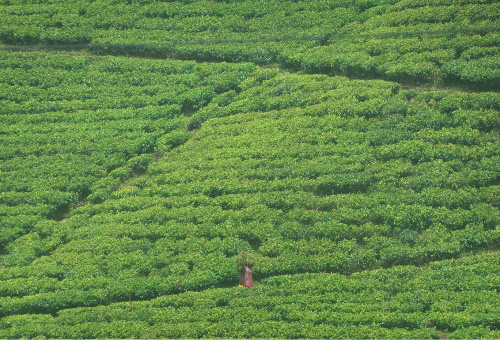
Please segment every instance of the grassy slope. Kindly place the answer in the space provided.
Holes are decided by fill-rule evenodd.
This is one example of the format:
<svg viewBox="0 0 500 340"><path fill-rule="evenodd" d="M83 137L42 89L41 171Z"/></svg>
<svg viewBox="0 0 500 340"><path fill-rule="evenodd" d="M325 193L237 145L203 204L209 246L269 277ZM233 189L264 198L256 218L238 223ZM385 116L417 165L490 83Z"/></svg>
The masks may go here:
<svg viewBox="0 0 500 340"><path fill-rule="evenodd" d="M47 314L27 315L4 318L1 323L7 328L1 335L13 337L33 337L38 336L70 338L217 338L328 338L332 337L345 338L498 338L498 294L490 289L491 284L498 286L499 259L497 253L448 261L434 262L427 268L408 266L357 273L349 277L333 274L299 274L273 277L258 284L252 290L233 288L218 288L163 296L155 299L137 302L125 302L90 308L65 309L54 315Z"/></svg>
<svg viewBox="0 0 500 340"><path fill-rule="evenodd" d="M497 93L437 92L403 91L401 85L382 81L349 81L349 79L257 71L253 75L248 64L237 80L231 81L208 99L203 96L191 103L172 133L171 123L156 124L151 149L137 150L134 144L121 150L126 156L106 168L106 158L91 181L69 189L71 204L83 186L92 202L54 221L53 211L64 198L32 200L33 209L43 209L24 221L6 217L9 223L22 226L6 239L5 248L0 269L0 337L325 337L425 338L447 336L456 338L498 337L498 134L500 101ZM353 46L338 45L340 50L330 51L336 44L304 51L304 46L274 46L294 67L372 77L375 64L363 70L364 58ZM127 96L140 94L149 106L169 101L158 88L165 79L150 77L169 62L157 62L148 75L151 82L138 87L129 87L127 78L121 75L133 69L135 60L94 58L89 64L105 68L117 90L97 98L97 105L133 105L124 115L136 113L133 100L122 102L123 89ZM182 57L259 60L259 54L222 45L208 53L204 47L183 47L177 51ZM242 249L254 255L256 287L252 292L233 287L237 277L234 258ZM72 110L80 113L82 92L54 100L59 106L42 105L36 108L56 121ZM7 110L30 110L30 99L45 98L53 93L38 93L22 96L20 91L13 104L12 87L4 87L4 99L9 98ZM362 32L390 22L377 14L389 7L374 7L368 14L375 18L348 26ZM137 174L127 159L154 151ZM383 68L374 73L379 77L399 79L408 74L393 66L391 75ZM432 79L441 65L435 55L429 72L417 79ZM355 59L339 61L332 56L344 53L343 46L354 53ZM18 207L18 194L1 198L8 201L6 211ZM410 18L413 12L402 2L390 11L404 11ZM74 58L59 56L55 64L72 65ZM485 35L485 47L494 44L495 35ZM169 104L180 106L191 97L185 96ZM45 138L32 141L44 152ZM333 58L319 68L316 61ZM374 51L386 45L369 44ZM186 79L187 87L193 87L193 79ZM455 51L459 44L447 46ZM9 127L7 135L16 133Z"/></svg>
<svg viewBox="0 0 500 340"><path fill-rule="evenodd" d="M2 176L1 181L0 209L1 213L0 254L16 238L31 231L38 221L63 218L72 206L85 199L98 202L123 179L141 171L155 158L155 149L161 151L169 145L177 145L190 136L185 130L187 122L186 115L204 105L214 97L234 88L258 67L250 64L218 64L206 65L193 62L170 62L117 58L96 58L89 56L70 57L38 53L1 53L2 62L0 96L2 101L0 129L2 142L0 147ZM183 130L172 140L166 140L164 134L177 130ZM14 262L22 264L24 256L13 256ZM98 181L109 174L108 180Z"/></svg>
<svg viewBox="0 0 500 340"><path fill-rule="evenodd" d="M109 0L65 2L57 1L39 4L24 0L5 0L0 8L0 13L5 19L0 25L0 42L16 45L45 44L63 45L61 49L90 47L96 53L163 57L170 56L184 59L208 61L256 62L261 64L280 63L294 69L362 78L380 78L410 83L458 85L475 89L496 90L500 89L499 58L499 35L500 6L495 0L444 0L422 1L375 0L287 1L187 1L159 2L150 0L132 1L118 5ZM216 44L199 44L198 41L215 41ZM72 47L64 44L85 44Z"/></svg>
<svg viewBox="0 0 500 340"><path fill-rule="evenodd" d="M469 326L486 326L490 309L475 311L482 303L495 301L497 252L483 258L483 251L496 250L500 236L498 232L498 137L496 133L498 105L498 95L403 91L398 84L378 81L350 81L346 78L284 74L266 70L259 73L192 115L188 126L202 125L189 140L149 166L146 174L126 180L101 203L89 204L77 209L64 221L35 225L35 230L10 247L11 254L3 260L15 261L2 270L5 337L19 337L34 324L32 313L44 313L32 334L61 337L122 337L120 317L110 316L111 325L104 327L100 319L59 318L77 307L89 306L88 314L120 301L147 300L163 295L232 285L238 280L233 258L244 249L255 257L256 294L281 280L277 275L305 273L336 273L346 275L372 269L405 265L415 266L386 271L389 277L400 271L412 273L428 263L467 255L463 273L442 264L444 270L422 269L431 277L449 269L457 279L438 290L432 285L384 288L405 300L416 288L426 299L395 316L386 313L389 296L376 301L364 291L358 303L369 310L362 322L371 326L354 331L360 322L346 291L335 303L345 314L340 324L323 314L334 311L326 306L309 311L309 319L303 321L304 337L342 337L352 333L351 337L432 337L440 332L461 331L461 321L434 319L441 309L451 312L457 309L444 303L452 294L462 307ZM191 319L172 319L167 325L159 318L132 327L134 336L188 336L187 330L210 326L205 336L237 336L235 326L224 312L219 318L202 305ZM286 312L278 313L279 305L261 299L247 336L292 336L297 329L288 313L300 313L302 308L293 303ZM308 277L301 289L302 275L288 293L276 287L272 294L300 296L307 307L330 281L322 275ZM230 310L243 293L228 288L211 294L230 294L222 310ZM19 253L32 253L41 248L44 256L15 265ZM376 287L377 282L368 271L356 281ZM494 322L477 332L491 337L498 324ZM467 265L468 261L478 262L481 278ZM475 291L478 298L474 303L461 300ZM214 301L202 292L195 296L204 301ZM463 279L474 282L464 287Z"/></svg>

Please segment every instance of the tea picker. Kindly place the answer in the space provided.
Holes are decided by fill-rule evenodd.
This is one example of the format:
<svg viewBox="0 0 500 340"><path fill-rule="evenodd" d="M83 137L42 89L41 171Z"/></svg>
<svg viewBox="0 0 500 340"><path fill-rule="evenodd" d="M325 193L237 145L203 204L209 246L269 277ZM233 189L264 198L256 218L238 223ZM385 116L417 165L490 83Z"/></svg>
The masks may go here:
<svg viewBox="0 0 500 340"><path fill-rule="evenodd" d="M240 274L239 285L239 287L243 287L252 288L253 286L252 272L248 266L245 266L239 270Z"/></svg>
<svg viewBox="0 0 500 340"><path fill-rule="evenodd" d="M239 283L239 287L253 288L253 283L252 272L250 268L249 268L253 263L254 262L243 253L240 253L237 259L238 272L240 273Z"/></svg>

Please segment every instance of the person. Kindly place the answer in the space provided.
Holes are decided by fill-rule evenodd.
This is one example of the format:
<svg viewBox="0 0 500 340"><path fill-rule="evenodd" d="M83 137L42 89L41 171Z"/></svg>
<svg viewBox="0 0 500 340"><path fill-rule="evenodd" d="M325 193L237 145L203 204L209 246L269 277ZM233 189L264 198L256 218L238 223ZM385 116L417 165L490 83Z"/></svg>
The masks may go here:
<svg viewBox="0 0 500 340"><path fill-rule="evenodd" d="M244 267L239 270L240 274L239 285L239 287L243 287L252 288L253 286L252 272L248 266L249 265L245 265Z"/></svg>

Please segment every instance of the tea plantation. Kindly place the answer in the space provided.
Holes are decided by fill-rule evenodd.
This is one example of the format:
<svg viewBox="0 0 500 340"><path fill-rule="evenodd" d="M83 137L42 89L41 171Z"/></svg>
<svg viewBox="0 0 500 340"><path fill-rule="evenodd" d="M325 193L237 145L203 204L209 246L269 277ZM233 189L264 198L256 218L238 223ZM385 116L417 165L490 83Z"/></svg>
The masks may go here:
<svg viewBox="0 0 500 340"><path fill-rule="evenodd" d="M417 0L243 1L57 1L0 0L0 66L0 338L500 338L500 92L500 30L500 8L496 1ZM242 251L253 259L254 289L239 288L236 259Z"/></svg>

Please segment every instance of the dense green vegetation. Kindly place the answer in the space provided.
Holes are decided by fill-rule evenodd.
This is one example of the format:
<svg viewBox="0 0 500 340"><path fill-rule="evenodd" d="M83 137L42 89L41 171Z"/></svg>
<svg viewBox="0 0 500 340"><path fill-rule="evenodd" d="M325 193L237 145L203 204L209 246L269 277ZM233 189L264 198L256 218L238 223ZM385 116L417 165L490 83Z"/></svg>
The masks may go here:
<svg viewBox="0 0 500 340"><path fill-rule="evenodd" d="M230 82L210 102L186 118L154 119L155 125L179 128L171 131L160 130L148 149L125 155L123 161L89 184L89 204L72 210L62 221L47 220L42 214L14 241L8 244L2 262L1 315L5 317L5 338L17 327L9 327L9 320L26 313L58 315L68 308L107 305L120 301L145 300L163 295L230 285L238 279L233 257L243 250L255 253L254 275L260 279L306 272L350 274L369 269L407 265L421 266L428 263L497 249L500 239L498 201L500 151L498 140L500 97L494 93L477 94L405 91L398 84L379 81L351 81L346 78L278 73L274 70L257 70L251 66L203 65L219 74L218 66L246 77L241 83ZM408 337L436 334L436 326L416 322L406 327ZM141 61L148 67L204 68L190 62ZM92 65L127 64L127 58L88 58ZM498 282L485 277L480 282L488 298L497 288ZM35 116L40 123L46 117L68 117L62 110L55 113L40 113ZM156 112L152 110L108 109L120 113ZM38 128L43 125L12 122L9 126ZM385 314L372 314L369 323L380 323ZM98 114L78 110L77 116L99 118ZM137 164L146 172L137 176L129 176ZM20 165L25 157L17 151L12 157ZM441 327L439 331L457 331L458 325ZM44 201L32 201L33 209L47 205ZM282 327L291 327L286 319L269 319L282 323ZM102 79L114 79L118 72L103 75ZM66 143L76 146L78 139L65 138ZM43 191L57 203L58 196L49 191ZM125 119L124 126L135 126L133 119ZM169 108L181 99L173 99L163 107ZM331 336L341 336L341 330L331 329ZM429 317L428 310L422 310L421 319ZM26 171L21 168L11 173L22 175ZM56 56L71 63L73 57ZM28 198L36 196L27 190L23 195ZM154 152L164 156L154 161ZM5 192L5 201L15 193ZM39 334L50 336L42 327ZM52 168L52 174L58 174L58 168ZM118 88L131 89L122 83ZM49 126L58 131L59 124ZM9 220L21 220L19 215ZM16 209L17 204L5 209Z"/></svg>
<svg viewBox="0 0 500 340"><path fill-rule="evenodd" d="M500 210L500 150L499 37L500 8L496 1L416 0L253 1L74 1L0 0L0 42L15 45L57 44L63 53L2 51L0 59L0 338L498 338L500 334ZM242 250L253 258L254 289L239 289L236 259ZM434 84L434 89L419 89L421 84Z"/></svg>
<svg viewBox="0 0 500 340"><path fill-rule="evenodd" d="M0 108L1 122L0 170L2 171L0 201L1 221L0 250L17 237L30 231L37 222L47 218L60 218L69 207L92 192L93 202L103 198L104 191L90 188L113 171L106 183L109 188L119 185L119 180L143 170L154 158L153 152L159 141L168 142L163 135L177 129L185 129L187 120L181 115L197 109L218 95L232 89L257 68L249 64L228 64L206 65L189 62L162 62L121 58L102 58L55 56L39 54L2 53L0 96L2 103Z"/></svg>
<svg viewBox="0 0 500 340"><path fill-rule="evenodd" d="M219 288L164 296L147 301L119 303L91 308L74 308L61 311L56 316L48 314L19 315L3 318L0 324L6 329L1 335L14 338L38 336L73 338L200 338L332 338L437 338L446 336L451 339L478 338L499 338L499 306L498 293L490 287L499 288L498 272L500 263L496 254L488 254L471 258L433 263L426 269L410 266L404 266L359 273L347 277L336 274L303 274L278 276L264 280L252 290L233 288Z"/></svg>
<svg viewBox="0 0 500 340"><path fill-rule="evenodd" d="M500 4L494 0L403 0L348 0L310 1L156 1L152 0L130 1L118 4L111 0L86 1L45 1L40 3L26 0L2 0L0 14L4 19L0 25L0 42L17 45L30 44L89 44L93 50L103 53L146 55L159 57L172 56L183 59L237 61L251 61L259 63L279 62L293 68L332 74L385 79L408 82L457 84L477 88L498 90L500 86Z"/></svg>

